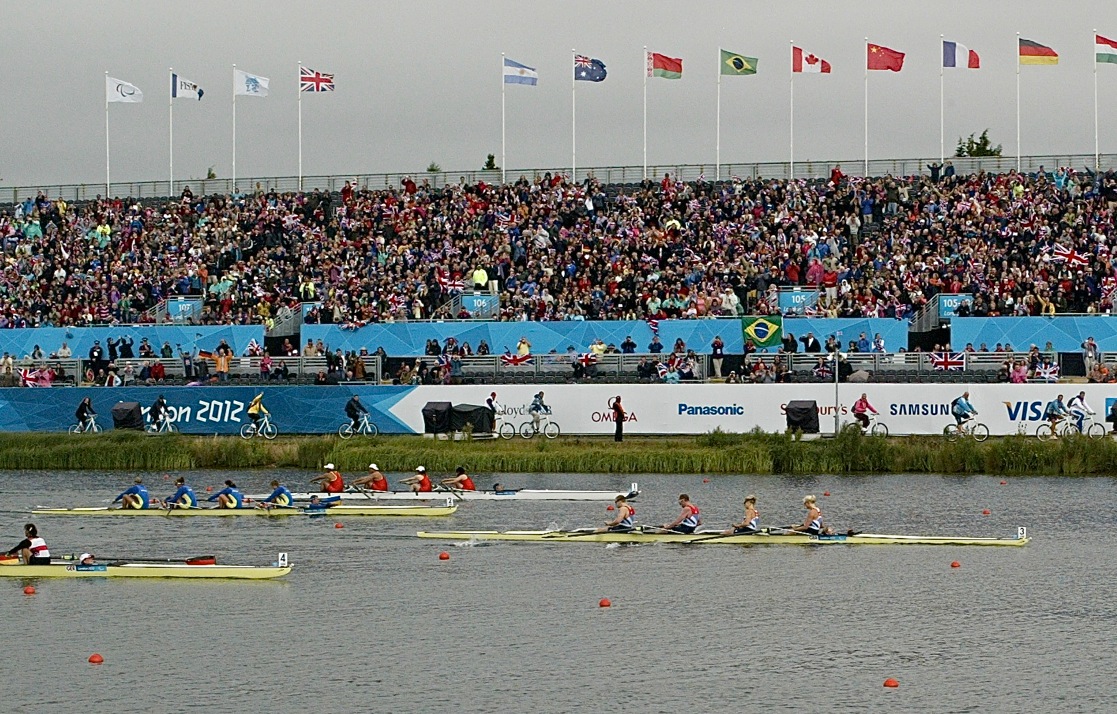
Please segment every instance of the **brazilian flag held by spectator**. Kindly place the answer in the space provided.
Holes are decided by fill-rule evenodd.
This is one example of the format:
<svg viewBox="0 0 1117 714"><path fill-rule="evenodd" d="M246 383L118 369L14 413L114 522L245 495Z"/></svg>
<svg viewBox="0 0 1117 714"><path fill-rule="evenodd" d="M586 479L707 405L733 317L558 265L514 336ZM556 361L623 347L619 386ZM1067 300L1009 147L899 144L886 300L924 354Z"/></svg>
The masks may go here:
<svg viewBox="0 0 1117 714"><path fill-rule="evenodd" d="M779 346L782 338L782 317L775 316L771 317L747 317L742 319L743 340L750 341L759 349Z"/></svg>

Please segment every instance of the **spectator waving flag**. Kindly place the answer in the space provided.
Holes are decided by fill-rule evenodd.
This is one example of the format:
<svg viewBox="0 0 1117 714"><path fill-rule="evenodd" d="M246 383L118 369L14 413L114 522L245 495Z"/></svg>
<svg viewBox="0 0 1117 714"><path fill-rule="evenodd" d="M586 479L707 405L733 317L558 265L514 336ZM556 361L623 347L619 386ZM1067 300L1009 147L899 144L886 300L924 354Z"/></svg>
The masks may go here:
<svg viewBox="0 0 1117 714"><path fill-rule="evenodd" d="M244 354L246 356L262 356L263 352L263 349L257 341L253 338L247 345Z"/></svg>
<svg viewBox="0 0 1117 714"><path fill-rule="evenodd" d="M588 367L598 363L598 356L593 353L583 353L577 357L577 361L585 367Z"/></svg>
<svg viewBox="0 0 1117 714"><path fill-rule="evenodd" d="M317 92L334 91L334 75L324 73L304 67L299 67L300 77L300 92Z"/></svg>
<svg viewBox="0 0 1117 714"><path fill-rule="evenodd" d="M20 383L22 387L39 387L39 371L35 370L21 369L19 373L20 377Z"/></svg>
<svg viewBox="0 0 1117 714"><path fill-rule="evenodd" d="M574 79L578 81L583 81L600 82L606 79L607 73L605 64L600 60L581 55L576 55L574 59Z"/></svg>
<svg viewBox="0 0 1117 714"><path fill-rule="evenodd" d="M437 361L437 365L441 368L446 369L450 369L452 366L452 358L450 354L443 353L438 357Z"/></svg>
<svg viewBox="0 0 1117 714"><path fill-rule="evenodd" d="M1035 372L1035 379L1042 379L1048 382L1057 382L1059 378L1059 368L1058 364L1044 363L1037 366Z"/></svg>
<svg viewBox="0 0 1117 714"><path fill-rule="evenodd" d="M965 358L963 353L958 352L956 353L930 353L929 358L933 369L939 371L956 371L965 369Z"/></svg>
<svg viewBox="0 0 1117 714"><path fill-rule="evenodd" d="M517 355L507 353L501 356L501 364L504 366L519 366L527 364L534 364L534 359L531 354Z"/></svg>
<svg viewBox="0 0 1117 714"><path fill-rule="evenodd" d="M1060 244L1056 244L1053 249L1053 260L1057 262L1066 262L1068 266L1072 268L1085 267L1089 266L1089 259L1087 256L1077 252Z"/></svg>
<svg viewBox="0 0 1117 714"><path fill-rule="evenodd" d="M659 329L659 320L653 318L649 318L646 322L650 330L652 331L654 335L658 335Z"/></svg>

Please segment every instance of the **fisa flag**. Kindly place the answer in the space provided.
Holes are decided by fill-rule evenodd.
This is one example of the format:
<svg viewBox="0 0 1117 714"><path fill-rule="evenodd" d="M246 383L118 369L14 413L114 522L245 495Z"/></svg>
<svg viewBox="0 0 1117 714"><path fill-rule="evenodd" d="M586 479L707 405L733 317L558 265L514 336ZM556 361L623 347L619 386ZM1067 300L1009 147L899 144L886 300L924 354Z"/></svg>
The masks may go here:
<svg viewBox="0 0 1117 714"><path fill-rule="evenodd" d="M200 86L176 74L172 73L171 78L171 99L184 97L201 99L204 93Z"/></svg>
<svg viewBox="0 0 1117 714"><path fill-rule="evenodd" d="M269 82L269 78L251 74L243 71L234 69L234 94L251 96L264 97L268 96Z"/></svg>
<svg viewBox="0 0 1117 714"><path fill-rule="evenodd" d="M506 58L505 57L503 70L505 84L514 84L537 85L538 77L537 72L535 69Z"/></svg>

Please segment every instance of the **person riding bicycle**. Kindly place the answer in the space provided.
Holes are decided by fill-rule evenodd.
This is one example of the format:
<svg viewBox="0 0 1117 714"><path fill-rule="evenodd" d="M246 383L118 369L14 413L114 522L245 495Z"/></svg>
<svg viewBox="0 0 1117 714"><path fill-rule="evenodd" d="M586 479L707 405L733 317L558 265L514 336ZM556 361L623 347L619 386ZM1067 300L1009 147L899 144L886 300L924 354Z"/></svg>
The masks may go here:
<svg viewBox="0 0 1117 714"><path fill-rule="evenodd" d="M1072 417L1076 420L1076 424L1080 432L1083 432L1084 420L1087 415L1093 415L1096 413L1087 403L1085 397L1085 391L1080 391L1080 393L1072 397L1066 405Z"/></svg>
<svg viewBox="0 0 1117 714"><path fill-rule="evenodd" d="M168 405L163 395L160 394L156 400L151 406L149 410L149 416L152 424L157 431L161 430L167 417L167 409Z"/></svg>
<svg viewBox="0 0 1117 714"><path fill-rule="evenodd" d="M961 434L963 424L971 419L979 413L969 401L970 393L967 391L951 402L951 412L956 420L956 430Z"/></svg>
<svg viewBox="0 0 1117 714"><path fill-rule="evenodd" d="M267 415L270 414L262 402L264 394L260 392L251 402L247 409L247 413L253 423L254 428L259 428L260 414Z"/></svg>
<svg viewBox="0 0 1117 714"><path fill-rule="evenodd" d="M75 417L82 430L88 429L92 424L92 420L96 413L92 406L90 397L84 397L80 403L75 413Z"/></svg>
<svg viewBox="0 0 1117 714"><path fill-rule="evenodd" d="M1062 420L1069 418L1070 414L1063 401L1063 395L1059 394L1056 399L1048 402L1043 413L1043 418L1049 421L1054 437L1057 438L1057 433L1055 430L1056 425Z"/></svg>
<svg viewBox="0 0 1117 714"><path fill-rule="evenodd" d="M360 401L359 396L354 395L349 399L344 408L347 417L352 421L352 427L355 432L360 428L360 415L369 415L369 412Z"/></svg>
<svg viewBox="0 0 1117 714"><path fill-rule="evenodd" d="M868 414L879 415L879 412L871 404L867 398L866 394L862 393L860 397L855 403L852 410L854 417L860 422L862 433L866 432L869 428L870 420Z"/></svg>
<svg viewBox="0 0 1117 714"><path fill-rule="evenodd" d="M544 403L544 392L541 391L535 394L531 404L528 410L532 418L535 430L538 431L541 414L552 414L551 408Z"/></svg>

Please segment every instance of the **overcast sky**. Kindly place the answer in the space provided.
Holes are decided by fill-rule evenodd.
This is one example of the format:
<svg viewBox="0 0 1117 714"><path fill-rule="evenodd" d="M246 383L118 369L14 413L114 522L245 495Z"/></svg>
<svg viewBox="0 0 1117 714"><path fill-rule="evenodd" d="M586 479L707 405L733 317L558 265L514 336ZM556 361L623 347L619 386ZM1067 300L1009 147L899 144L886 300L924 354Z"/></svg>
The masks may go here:
<svg viewBox="0 0 1117 714"><path fill-rule="evenodd" d="M540 85L507 87L507 167L569 167L571 159L571 49L604 60L610 74L602 84L577 83L578 166L641 165L643 48L684 59L682 80L648 79L648 163L714 163L718 47L759 58L757 76L722 78L722 162L788 160L789 39L833 64L830 76L799 76L795 81L796 160L861 159L863 148L864 37L908 54L902 73L872 72L869 84L871 158L938 156L940 33L980 53L982 70L946 72L946 130L948 153L958 137L987 128L1008 155L1015 152L1016 33L1057 50L1060 65L1021 68L1023 153L1093 153L1093 31L1117 39L1117 4L1111 0L1042 1L938 0L934 2L630 0L424 2L196 0L188 3L101 0L92 3L62 2L42 11L9 0L0 11L5 67L0 115L0 187L53 183L102 182L105 171L104 71L142 88L144 104L110 106L113 181L167 179L169 67L205 88L203 101L177 100L174 114L175 178L203 177L211 165L221 178L231 175L232 65L271 79L270 97L238 99L238 175L283 176L297 174L297 62L336 76L336 92L303 95L304 174L420 171L433 161L450 171L480 168L489 152L500 156L501 54L538 69ZM1117 65L1100 66L1101 151L1117 153Z"/></svg>

